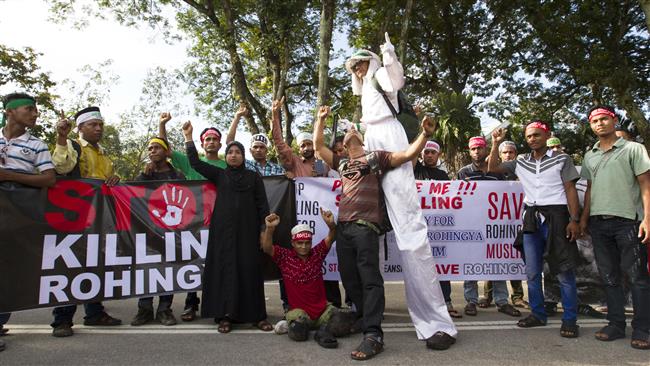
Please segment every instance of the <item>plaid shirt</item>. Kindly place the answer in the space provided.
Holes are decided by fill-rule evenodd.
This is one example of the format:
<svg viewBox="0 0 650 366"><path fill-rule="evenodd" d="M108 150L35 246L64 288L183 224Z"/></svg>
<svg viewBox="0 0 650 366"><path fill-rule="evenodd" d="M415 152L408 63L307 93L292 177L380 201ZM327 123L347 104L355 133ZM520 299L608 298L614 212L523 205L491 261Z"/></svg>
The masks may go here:
<svg viewBox="0 0 650 366"><path fill-rule="evenodd" d="M246 160L245 162L246 168L252 171L258 172L261 176L271 176L284 175L285 171L280 165L267 161L263 168L257 161L253 160Z"/></svg>

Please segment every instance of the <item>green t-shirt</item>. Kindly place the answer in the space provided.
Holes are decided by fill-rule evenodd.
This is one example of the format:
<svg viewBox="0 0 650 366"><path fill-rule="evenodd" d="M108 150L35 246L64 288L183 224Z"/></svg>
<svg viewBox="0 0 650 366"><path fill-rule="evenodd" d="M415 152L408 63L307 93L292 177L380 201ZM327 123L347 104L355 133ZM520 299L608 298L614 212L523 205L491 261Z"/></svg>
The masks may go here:
<svg viewBox="0 0 650 366"><path fill-rule="evenodd" d="M205 178L195 170L191 166L187 155L179 151L172 151L171 158L172 165L177 169L181 171L185 176L187 180L205 180ZM208 160L206 157L202 156L199 158L203 161L220 168L224 169L226 168L226 164L224 160Z"/></svg>
<svg viewBox="0 0 650 366"><path fill-rule="evenodd" d="M590 215L609 215L632 219L643 220L643 206L640 188L636 177L650 170L650 159L645 147L641 144L624 140L623 138L619 138L610 150L606 151L601 150L598 143L585 155L581 172L581 178L591 181L590 208Z"/></svg>

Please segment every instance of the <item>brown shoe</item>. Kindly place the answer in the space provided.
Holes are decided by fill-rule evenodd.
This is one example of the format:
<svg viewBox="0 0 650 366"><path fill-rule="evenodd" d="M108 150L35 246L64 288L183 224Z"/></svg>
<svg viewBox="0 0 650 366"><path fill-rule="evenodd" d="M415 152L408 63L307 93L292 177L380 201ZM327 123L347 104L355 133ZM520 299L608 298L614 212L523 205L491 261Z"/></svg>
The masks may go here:
<svg viewBox="0 0 650 366"><path fill-rule="evenodd" d="M84 319L84 325L89 326L117 326L122 324L122 320L114 318L103 311L99 316L92 318L88 319Z"/></svg>

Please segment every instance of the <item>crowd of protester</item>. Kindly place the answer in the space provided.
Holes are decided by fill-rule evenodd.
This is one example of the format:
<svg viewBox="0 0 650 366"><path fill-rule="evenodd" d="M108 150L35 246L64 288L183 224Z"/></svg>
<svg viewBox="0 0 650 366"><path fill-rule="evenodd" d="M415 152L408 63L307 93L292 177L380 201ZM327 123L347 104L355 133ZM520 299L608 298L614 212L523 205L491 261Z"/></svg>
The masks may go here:
<svg viewBox="0 0 650 366"><path fill-rule="evenodd" d="M578 314L607 318L607 325L595 333L597 340L608 341L626 337L627 290L632 296L631 347L650 350L650 283L647 244L650 240L650 162L645 146L631 140L622 130L614 108L603 105L593 106L586 114L598 142L587 150L579 172L546 121L532 121L523 128L528 151L518 154L515 142L505 140L506 132L500 128L491 133L491 144L482 136L470 137L467 149L472 162L459 170L454 178L461 180L519 180L525 193L523 228L513 246L521 251L526 267L527 302L521 281L499 281L486 281L481 298L477 281L464 281L464 311L453 308L450 282L438 280L414 180L450 180L439 156L445 152L439 142L431 140L437 125L428 115L421 120L421 133L409 144L404 129L396 117L398 92L404 85L403 70L387 35L379 56L368 50L359 50L346 61L354 94L360 96L365 135L351 125L328 147L325 142L324 127L331 110L326 105L319 108L312 135L304 132L297 135L298 154L282 137L280 118L283 100L272 101L271 139L265 134L253 135L248 150L235 139L239 120L250 112L243 106L237 111L227 134L224 159L220 155L222 133L215 127L206 128L198 135L204 155L199 157L190 121L182 125L185 147L169 145L166 127L172 115L161 113L158 134L148 142L148 161L136 181L209 180L219 191L212 217L202 284L202 300L194 291L187 294L181 320L190 322L198 316L215 319L219 333L230 333L234 324L251 323L264 332L275 329L267 320L261 261L268 254L283 274L280 286L285 318L275 326L276 333L286 333L294 341L305 341L315 329L314 339L325 348L337 348L336 338L361 331L363 339L350 356L357 361L372 358L383 350L384 285L379 265L379 238L389 228L394 231L403 266L407 304L417 335L430 349L445 350L455 344L458 333L451 318L478 315L478 309L496 305L499 313L520 318L516 325L523 328L544 326L562 302L561 337L579 337ZM0 180L38 187L52 187L57 176L98 179L111 186L121 182L101 145L105 122L98 106L78 110L72 123L64 118L56 124L56 144L53 150L29 132L36 124L39 113L34 97L23 93L13 93L3 97L5 124L0 133ZM270 211L261 177L275 175L294 177L340 177L343 185L337 221L330 211L320 211L330 233L319 243L313 243L310 227L300 223L291 230L291 249L274 244L272 235L281 218ZM140 298L132 327L157 321L165 325L177 324L171 306L173 295L163 295L155 312L152 297ZM576 273L583 273L578 243L590 236L594 259L588 287L600 290L596 300L579 291ZM76 304L53 309L53 337L71 337ZM84 304L86 326L117 326L123 322L107 314L100 302ZM323 281L321 266L334 241L345 298L342 302L338 281ZM0 314L0 335L4 333L9 314ZM585 182L583 203L575 183L582 178ZM269 158L271 143L276 146L278 163ZM68 138L74 126L80 138ZM6 347L0 339L0 351ZM600 308L591 307L595 300Z"/></svg>

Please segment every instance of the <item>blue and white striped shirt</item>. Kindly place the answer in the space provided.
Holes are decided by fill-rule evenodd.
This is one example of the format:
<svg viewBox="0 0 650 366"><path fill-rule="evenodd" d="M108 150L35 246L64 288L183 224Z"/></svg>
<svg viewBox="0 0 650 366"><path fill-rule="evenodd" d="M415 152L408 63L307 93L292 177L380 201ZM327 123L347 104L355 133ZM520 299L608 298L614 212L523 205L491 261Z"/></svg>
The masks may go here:
<svg viewBox="0 0 650 366"><path fill-rule="evenodd" d="M28 131L22 135L8 141L4 136L4 127L0 132L0 168L28 174L41 173L50 169L54 169L50 153L46 144L41 140L32 136Z"/></svg>

